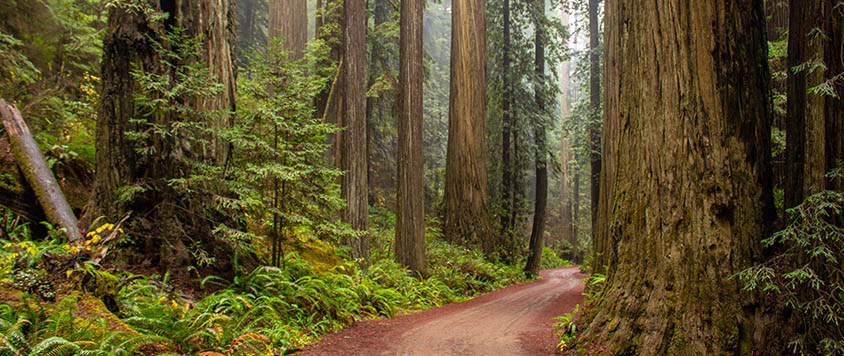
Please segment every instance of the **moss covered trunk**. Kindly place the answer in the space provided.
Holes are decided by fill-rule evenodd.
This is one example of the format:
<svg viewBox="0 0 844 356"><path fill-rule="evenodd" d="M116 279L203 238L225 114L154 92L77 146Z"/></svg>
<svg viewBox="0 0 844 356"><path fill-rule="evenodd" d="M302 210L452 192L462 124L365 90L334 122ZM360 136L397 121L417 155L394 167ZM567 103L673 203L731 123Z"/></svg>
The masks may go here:
<svg viewBox="0 0 844 356"><path fill-rule="evenodd" d="M609 273L603 295L595 304L583 340L603 345L617 355L697 355L750 354L753 304L730 276L749 265L773 213L770 174L770 115L763 1L662 1L632 3L621 0L609 0L606 7L605 60L606 65L604 133L598 235L610 242Z"/></svg>

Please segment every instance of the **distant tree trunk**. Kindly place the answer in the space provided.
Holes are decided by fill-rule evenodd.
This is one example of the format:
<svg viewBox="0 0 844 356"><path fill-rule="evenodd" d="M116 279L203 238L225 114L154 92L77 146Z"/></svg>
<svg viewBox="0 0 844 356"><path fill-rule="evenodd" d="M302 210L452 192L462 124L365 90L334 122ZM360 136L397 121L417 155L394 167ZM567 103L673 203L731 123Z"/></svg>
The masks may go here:
<svg viewBox="0 0 844 356"><path fill-rule="evenodd" d="M425 242L424 199L423 188L424 182L422 140L423 70L423 14L426 0L403 0L401 4L400 75L401 90L400 99L401 114L399 118L398 131L399 136L397 158L398 177L395 252L397 261L415 271L422 271L425 267Z"/></svg>
<svg viewBox="0 0 844 356"><path fill-rule="evenodd" d="M268 38L281 38L283 42L283 49L288 52L290 60L300 60L303 56L307 41L308 21L306 0L269 0L269 19Z"/></svg>
<svg viewBox="0 0 844 356"><path fill-rule="evenodd" d="M794 68L815 61L820 61L825 66L817 68L811 64L797 72L789 71L787 121L787 179L785 203L787 208L798 205L808 196L820 190L844 190L844 178L828 179L824 174L841 165L844 158L844 104L842 87L844 68L842 57L844 50L844 16L835 1L795 0L790 3L791 8L788 50L788 68ZM830 89L828 94L821 91L810 92L810 88L820 88L825 86Z"/></svg>
<svg viewBox="0 0 844 356"><path fill-rule="evenodd" d="M347 204L342 213L343 219L356 230L368 230L368 199L366 145L365 89L366 79L365 71L366 53L365 41L366 23L366 9L364 0L346 0L343 5L344 11L343 51L345 55L342 71L343 75L342 116L341 126L345 130L337 134L340 142L338 146L340 159L340 168L347 172L341 179L341 194ZM362 259L365 264L369 261L369 243L368 235L345 239L345 244L352 247L351 258Z"/></svg>
<svg viewBox="0 0 844 356"><path fill-rule="evenodd" d="M444 234L448 240L481 247L489 255L494 249L488 206L486 158L485 104L486 94L485 55L486 51L485 0L454 0L452 6L451 71L449 110L449 126L446 159L446 181L444 201Z"/></svg>
<svg viewBox="0 0 844 356"><path fill-rule="evenodd" d="M572 222L571 226L572 240L576 244L579 239L579 233L578 229L580 205L580 171L579 167L574 167L572 174ZM579 157L575 153L574 161L576 165L579 161ZM581 255L580 260L584 259ZM578 251L575 248L574 251Z"/></svg>
<svg viewBox="0 0 844 356"><path fill-rule="evenodd" d="M572 198L571 194L570 169L571 154L569 141L565 131L561 135L561 148L560 163L561 167L560 188L560 196L562 207L561 217L562 233L562 240L570 242L572 246L571 253L571 258L573 262L577 263L577 240L574 231L574 222L572 214ZM561 120L565 120L570 114L570 107L569 88L570 84L569 69L569 63L566 61L561 63L560 69L561 113ZM563 25L568 27L568 13L563 9L561 16Z"/></svg>
<svg viewBox="0 0 844 356"><path fill-rule="evenodd" d="M525 268L526 273L534 276L538 275L541 264L542 251L544 243L545 217L546 213L548 180L547 173L547 157L545 115L545 95L544 91L545 61L542 21L545 15L545 0L535 0L534 5L537 9L536 13L535 50L535 68L537 79L534 90L536 98L537 114L533 123L536 143L535 166L536 191L533 224L529 244L530 253Z"/></svg>
<svg viewBox="0 0 844 356"><path fill-rule="evenodd" d="M614 242L606 284L582 338L605 348L610 354L641 355L751 355L754 300L741 292L742 284L731 276L749 265L760 247L759 239L767 235L766 226L774 216L770 162L770 103L762 0L738 2L730 1L662 0L630 6L625 0L608 0L606 8L606 84L601 185L598 236Z"/></svg>
<svg viewBox="0 0 844 356"><path fill-rule="evenodd" d="M106 221L115 222L129 210L135 211L135 216L154 223L138 228L147 232L138 236L150 236L144 243L149 251L159 250L162 261L166 260L169 268L180 268L189 263L190 256L179 243L186 232L193 233L190 229L204 230L202 226L178 226L180 220L171 204L160 204L178 200L171 188L165 185L138 195L129 201L122 200L119 194L123 188L157 182L186 175L185 168L170 156L174 144L158 147L159 151L151 159L143 158L135 152L138 143L127 138L126 133L139 128L129 121L139 115L134 96L140 88L130 72L136 67L150 73L161 73L163 69L159 54L155 51L152 40L162 42L162 32L180 26L188 37L202 37L204 61L223 87L223 92L212 98L189 103L199 110L234 110L235 70L232 55L235 28L233 8L228 0L214 1L154 1L148 0L141 4L170 14L165 23L150 23L145 16L120 5L111 8L103 46L102 77L103 88L98 111L96 134L97 157L95 182L86 214L89 218L103 216ZM227 160L228 145L216 140L207 147L194 147L194 155L213 164L222 164ZM159 115L154 118L158 124L169 125L179 119L174 115ZM231 117L226 117L213 124L219 126L229 125ZM171 239L175 245L163 244L161 240L175 235L179 237ZM201 237L202 233L197 231L194 236Z"/></svg>
<svg viewBox="0 0 844 356"><path fill-rule="evenodd" d="M590 146L591 190L591 218L593 249L593 270L597 272L603 271L604 267L607 263L606 254L609 248L608 241L599 240L597 233L599 195L601 182L600 178L602 166L601 157L601 136L602 132L601 121L601 93L600 78L601 74L600 63L600 54L599 27L598 8L600 0L588 0L588 21L590 41L590 121L589 125Z"/></svg>
<svg viewBox="0 0 844 356"><path fill-rule="evenodd" d="M500 221L502 232L506 236L513 235L514 233L510 218L510 211L512 207L513 191L512 175L514 170L511 163L511 128L513 124L513 115L511 107L512 97L512 88L510 78L510 0L503 0L503 57L502 61L503 81L504 90L502 100L502 146L501 150L502 154L502 208Z"/></svg>

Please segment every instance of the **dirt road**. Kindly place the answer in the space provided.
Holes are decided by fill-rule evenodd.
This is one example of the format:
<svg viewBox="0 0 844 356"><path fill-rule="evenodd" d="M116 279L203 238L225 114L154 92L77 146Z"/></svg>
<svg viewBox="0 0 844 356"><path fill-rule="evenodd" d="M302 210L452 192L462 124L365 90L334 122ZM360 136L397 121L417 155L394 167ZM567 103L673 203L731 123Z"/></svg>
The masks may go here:
<svg viewBox="0 0 844 356"><path fill-rule="evenodd" d="M554 355L557 340L554 335L552 318L571 311L575 305L582 302L583 285L579 280L586 276L579 273L577 267L541 271L542 279L531 283L506 288L463 302L395 318L360 322L351 328L327 337L318 344L295 355L300 356L344 356L360 355L385 356L389 355L410 356L485 356Z"/></svg>

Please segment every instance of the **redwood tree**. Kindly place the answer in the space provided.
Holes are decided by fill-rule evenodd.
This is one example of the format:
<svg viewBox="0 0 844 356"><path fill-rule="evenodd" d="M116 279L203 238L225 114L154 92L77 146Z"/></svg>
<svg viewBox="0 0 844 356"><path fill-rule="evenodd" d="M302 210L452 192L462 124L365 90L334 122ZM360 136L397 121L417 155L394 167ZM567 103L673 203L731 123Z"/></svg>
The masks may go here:
<svg viewBox="0 0 844 356"><path fill-rule="evenodd" d="M345 57L341 67L343 89L338 109L342 110L338 117L339 125L345 130L338 133L338 151L340 168L346 172L341 179L341 194L347 204L342 213L343 221L349 223L353 229L364 231L368 228L368 209L365 100L366 88L365 64L366 58L365 36L366 28L366 15L365 2L361 0L346 0L343 5L344 13L343 50ZM368 235L361 236L345 238L344 243L352 248L351 257L368 261L369 257Z"/></svg>
<svg viewBox="0 0 844 356"><path fill-rule="evenodd" d="M399 80L401 84L400 103L401 109L398 126L397 175L397 206L395 248L395 254L397 261L415 271L422 271L425 267L425 260L424 182L422 141L423 65L423 15L425 0L405 0L401 2L400 76Z"/></svg>
<svg viewBox="0 0 844 356"><path fill-rule="evenodd" d="M601 240L597 234L599 196L601 183L600 179L602 166L601 155L601 137L602 133L601 122L601 94L600 75L601 75L598 7L600 0L588 0L588 22L590 42L590 76L590 97L589 148L591 193L590 197L591 221L594 260L593 265L596 271L602 271L607 261L608 245L609 241Z"/></svg>
<svg viewBox="0 0 844 356"><path fill-rule="evenodd" d="M536 80L534 87L537 110L533 121L535 144L535 167L536 173L535 177L536 189L533 223L529 243L529 253L525 269L528 274L538 275L541 264L542 249L544 244L545 218L546 214L548 182L547 169L547 157L545 115L545 95L544 91L545 53L542 24L545 14L545 0L537 0L533 3L536 8L535 55L535 62Z"/></svg>
<svg viewBox="0 0 844 356"><path fill-rule="evenodd" d="M201 144L182 142L178 135L151 133L152 138L140 140L130 138L129 132L144 129L134 120L149 116L149 124L161 127L175 127L183 117L174 112L149 115L136 104L136 97L142 90L132 71L136 69L146 74L166 75L167 69L191 64L198 59L205 62L213 78L221 86L216 95L209 97L196 96L180 98L179 103L200 113L218 110L233 111L235 103L234 62L232 58L234 43L234 11L230 1L140 1L141 6L169 15L165 20L121 3L111 8L103 46L102 77L103 86L98 111L96 134L97 157L95 182L86 216L93 219L102 216L109 222L115 222L129 211L133 211L134 232L150 237L140 242L151 256L166 260L169 268L177 268L192 262L183 241L185 234L200 239L211 236L207 223L195 221L197 214L208 202L199 194L187 203L167 182L172 179L188 176L190 170L180 158L188 156L204 164L223 166L228 160L228 145L215 136ZM167 43L165 34L174 32L178 27L183 31L185 38L200 38L200 58L165 58L170 61L166 66L161 51L172 51L181 44ZM231 115L213 115L208 127L222 127L230 124ZM152 154L142 155L137 150L154 147Z"/></svg>
<svg viewBox="0 0 844 356"><path fill-rule="evenodd" d="M449 108L449 126L446 159L446 181L444 201L444 234L448 240L482 247L486 253L491 253L494 248L491 232L491 224L488 208L487 173L486 164L487 154L485 124L486 78L485 71L486 36L485 25L485 0L455 0L452 4L451 72Z"/></svg>
<svg viewBox="0 0 844 356"><path fill-rule="evenodd" d="M606 284L589 320L583 339L599 344L615 354L662 355L699 355L750 354L753 300L742 293L742 283L729 277L749 265L766 230L765 225L774 215L770 175L770 112L764 17L762 0L736 2L732 1L664 0L632 3L622 0L608 0L606 8L605 60L606 66L604 131L598 237L613 241Z"/></svg>

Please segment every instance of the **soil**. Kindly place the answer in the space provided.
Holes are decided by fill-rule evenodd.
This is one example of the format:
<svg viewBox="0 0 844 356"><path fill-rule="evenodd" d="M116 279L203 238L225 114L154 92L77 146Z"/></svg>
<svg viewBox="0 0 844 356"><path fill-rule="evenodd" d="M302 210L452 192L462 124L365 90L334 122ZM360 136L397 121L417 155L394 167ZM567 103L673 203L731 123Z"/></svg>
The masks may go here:
<svg viewBox="0 0 844 356"><path fill-rule="evenodd" d="M584 286L580 280L587 276L580 273L578 267L554 269L540 272L541 279L527 284L508 287L464 302L389 319L371 320L358 322L350 328L324 338L322 342L295 354L299 356L333 356L398 355L402 356L429 355L447 356L496 355L508 356L531 355L555 355L557 342L553 327L553 318L572 311L575 305L583 302L582 293Z"/></svg>

